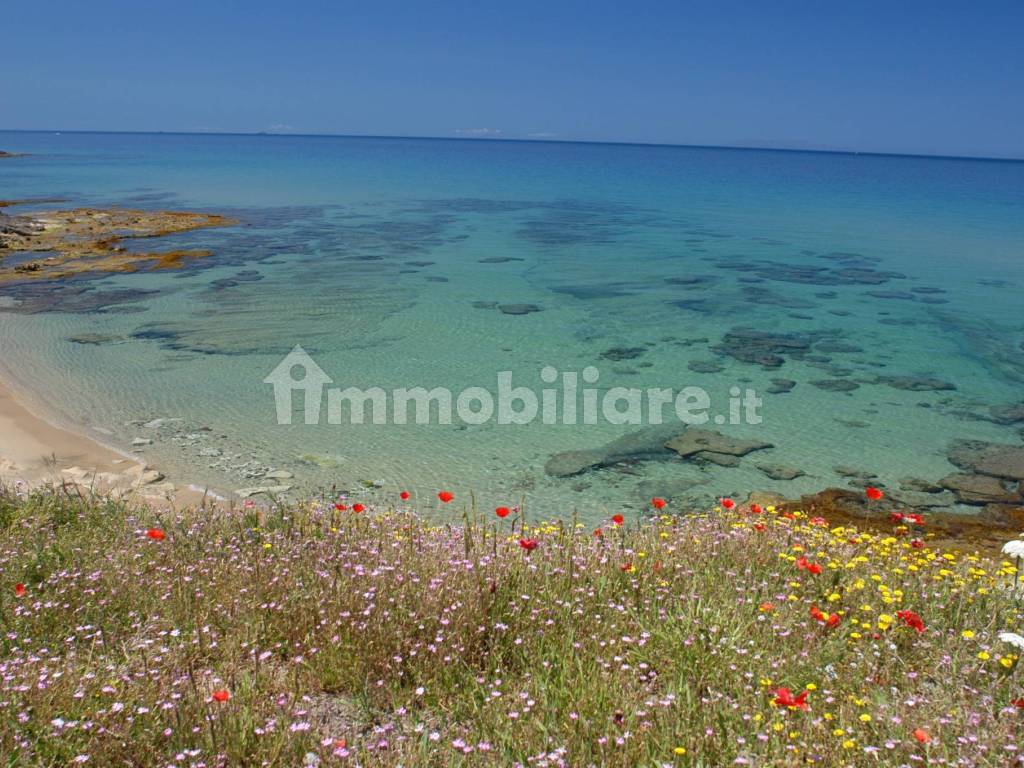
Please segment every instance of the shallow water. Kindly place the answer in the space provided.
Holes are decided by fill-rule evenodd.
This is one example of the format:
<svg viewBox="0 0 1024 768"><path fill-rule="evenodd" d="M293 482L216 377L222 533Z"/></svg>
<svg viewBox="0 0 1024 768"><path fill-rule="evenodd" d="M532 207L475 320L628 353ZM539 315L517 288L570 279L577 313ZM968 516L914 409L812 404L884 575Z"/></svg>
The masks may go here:
<svg viewBox="0 0 1024 768"><path fill-rule="evenodd" d="M945 458L948 441L963 437L1019 443L1018 426L990 422L989 406L1020 401L1024 376L1020 292L1024 279L1024 163L738 150L572 144L298 137L0 133L1 148L31 155L0 162L0 198L65 197L73 204L212 210L235 215L241 226L164 238L159 247L208 247L217 255L185 271L113 276L35 290L0 289L0 326L3 371L53 416L122 447L138 436L155 437L147 457L221 490L264 484L245 471L269 467L294 473L296 490L383 480L386 494L405 487L424 496L443 486L486 507L522 500L547 518L578 510L591 519L659 493L704 503L717 496L767 488L791 495L850 482L834 470L842 464L873 473L893 488L907 475L935 480L954 470ZM754 388L763 398L763 422L710 428L775 444L728 467L676 461L639 462L562 479L545 475L544 463L559 451L599 446L637 428L612 425L278 425L267 375L299 343L340 387L495 387L497 371L511 370L514 382L540 389L540 368L599 369L598 387L704 387L721 413L731 386ZM766 368L730 332L748 327L786 336L780 367ZM892 387L884 377L927 377L952 384L956 389L913 391ZM806 473L793 480L771 480L757 464L783 464ZM534 304L542 311L514 316L492 305ZM156 431L133 424L159 417L184 419ZM778 377L798 382L788 394L767 393Z"/></svg>

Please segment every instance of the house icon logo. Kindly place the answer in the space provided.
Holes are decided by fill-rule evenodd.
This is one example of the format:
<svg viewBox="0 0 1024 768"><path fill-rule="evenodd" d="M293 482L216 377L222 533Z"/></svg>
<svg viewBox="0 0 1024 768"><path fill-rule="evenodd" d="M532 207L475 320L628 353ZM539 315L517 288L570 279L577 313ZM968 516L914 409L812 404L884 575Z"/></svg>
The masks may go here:
<svg viewBox="0 0 1024 768"><path fill-rule="evenodd" d="M292 423L293 391L302 390L304 397L304 421L306 425L319 423L323 387L333 381L304 350L300 345L296 345L293 349L262 382L273 385L278 425L288 425Z"/></svg>

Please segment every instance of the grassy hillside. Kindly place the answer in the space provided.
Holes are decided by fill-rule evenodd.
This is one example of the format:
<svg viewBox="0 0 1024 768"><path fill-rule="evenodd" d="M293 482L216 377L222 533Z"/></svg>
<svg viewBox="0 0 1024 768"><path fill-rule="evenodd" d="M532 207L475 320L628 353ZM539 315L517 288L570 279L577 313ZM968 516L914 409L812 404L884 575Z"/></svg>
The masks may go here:
<svg viewBox="0 0 1024 768"><path fill-rule="evenodd" d="M736 507L677 517L670 506L650 520L609 521L597 531L570 523L526 525L517 516L467 515L465 525L433 527L402 508L354 510L318 502L287 509L183 512L172 519L112 502L52 492L21 495L0 492L0 751L6 765L185 766L193 765L534 766L913 765L1007 765L1017 761L1023 687L1015 647L997 639L999 631L1024 627L1010 563L932 549L925 525L872 534L830 527L825 520Z"/></svg>

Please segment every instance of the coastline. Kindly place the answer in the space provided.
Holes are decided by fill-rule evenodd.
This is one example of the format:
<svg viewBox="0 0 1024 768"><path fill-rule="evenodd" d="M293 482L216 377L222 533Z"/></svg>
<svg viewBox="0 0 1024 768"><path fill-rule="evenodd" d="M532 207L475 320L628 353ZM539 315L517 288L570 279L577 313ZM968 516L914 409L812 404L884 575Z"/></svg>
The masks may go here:
<svg viewBox="0 0 1024 768"><path fill-rule="evenodd" d="M0 484L11 485L22 484L30 488L63 484L142 502L151 506L174 509L224 501L220 496L184 484L180 486L149 465L140 457L122 452L91 437L46 419L24 401L7 378L0 373Z"/></svg>

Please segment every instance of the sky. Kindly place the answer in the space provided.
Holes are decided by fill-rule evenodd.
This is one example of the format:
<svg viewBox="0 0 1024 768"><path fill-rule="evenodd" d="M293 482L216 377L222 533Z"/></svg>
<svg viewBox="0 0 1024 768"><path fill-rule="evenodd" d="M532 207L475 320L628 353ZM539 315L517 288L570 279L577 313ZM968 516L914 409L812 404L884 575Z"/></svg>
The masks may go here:
<svg viewBox="0 0 1024 768"><path fill-rule="evenodd" d="M793 1L621 2L382 0L143 2L41 0L6 4L0 16L5 30L0 51L0 129L260 132L612 141L818 149L1024 158L1024 1Z"/></svg>

